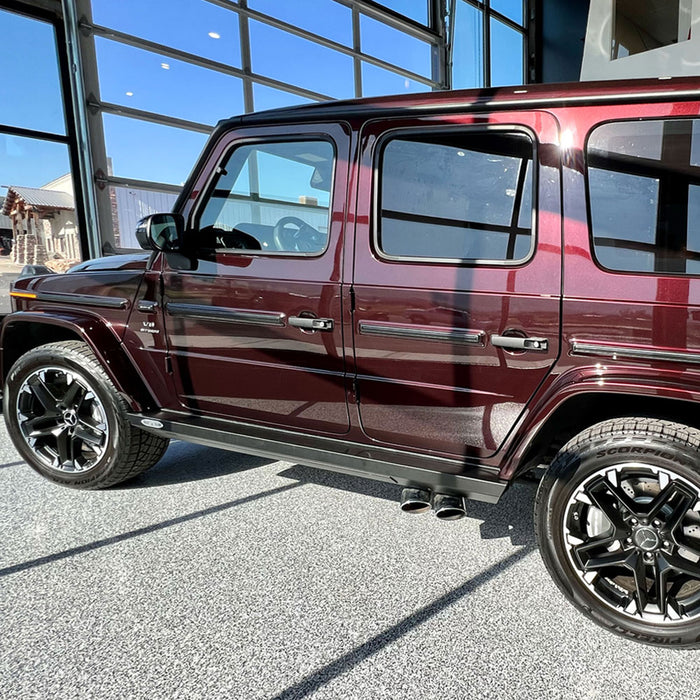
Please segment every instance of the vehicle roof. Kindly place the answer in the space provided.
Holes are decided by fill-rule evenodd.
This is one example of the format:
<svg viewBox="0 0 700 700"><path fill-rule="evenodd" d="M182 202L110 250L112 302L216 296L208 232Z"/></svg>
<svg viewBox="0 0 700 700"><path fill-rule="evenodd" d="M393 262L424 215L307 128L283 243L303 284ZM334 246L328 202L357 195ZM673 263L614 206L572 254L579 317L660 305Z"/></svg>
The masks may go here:
<svg viewBox="0 0 700 700"><path fill-rule="evenodd" d="M218 125L227 128L278 122L318 121L322 119L367 118L426 112L482 110L492 108L509 108L563 106L578 104L611 103L700 99L700 77L683 77L547 84L534 84L511 87L429 92L326 102L262 111L224 120Z"/></svg>

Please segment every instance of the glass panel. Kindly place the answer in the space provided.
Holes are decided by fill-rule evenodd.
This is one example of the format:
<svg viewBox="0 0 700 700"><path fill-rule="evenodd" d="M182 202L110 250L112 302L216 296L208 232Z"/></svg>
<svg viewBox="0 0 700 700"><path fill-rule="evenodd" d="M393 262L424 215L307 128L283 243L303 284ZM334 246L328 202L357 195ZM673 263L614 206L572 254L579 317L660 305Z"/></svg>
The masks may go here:
<svg viewBox="0 0 700 700"><path fill-rule="evenodd" d="M294 2L279 2L279 0L248 0L248 6L252 9L281 20L293 25L350 47L353 45L352 28L352 12L350 8L330 0L294 0Z"/></svg>
<svg viewBox="0 0 700 700"><path fill-rule="evenodd" d="M285 91L275 89L258 83L253 83L254 107L256 111L271 109L302 104L308 104L313 102L313 101Z"/></svg>
<svg viewBox="0 0 700 700"><path fill-rule="evenodd" d="M524 5L523 0L491 0L490 6L494 10L523 26L524 18Z"/></svg>
<svg viewBox="0 0 700 700"><path fill-rule="evenodd" d="M524 81L524 38L522 34L497 20L491 19L490 27L491 35L491 85L495 87L509 85L521 85Z"/></svg>
<svg viewBox="0 0 700 700"><path fill-rule="evenodd" d="M4 38L0 45L0 69L2 76L0 83L0 123L13 126L65 135L65 123L56 45L55 30L51 24L0 9L0 35Z"/></svg>
<svg viewBox="0 0 700 700"><path fill-rule="evenodd" d="M367 54L383 60L397 66L429 78L431 74L431 45L406 34L383 23L361 14L360 22L361 42L362 51Z"/></svg>
<svg viewBox="0 0 700 700"><path fill-rule="evenodd" d="M203 0L128 0L92 0L93 19L95 23L168 46L180 49L201 57L240 67L241 63L239 26L237 13Z"/></svg>
<svg viewBox="0 0 700 700"><path fill-rule="evenodd" d="M337 98L354 96L353 58L280 30L255 21L249 21L253 71L262 75Z"/></svg>
<svg viewBox="0 0 700 700"><path fill-rule="evenodd" d="M700 167L693 164L693 135L697 130L700 120L677 120L610 123L595 129L589 141L587 156L589 167L589 191L594 252L601 265L616 270L673 274L697 273L700 259L700 232L697 216L700 209Z"/></svg>
<svg viewBox="0 0 700 700"><path fill-rule="evenodd" d="M63 272L81 259L68 147L63 144L14 136L0 133L0 182L5 184L0 188L0 275L0 313L8 313L10 309L8 292L10 282L16 278L25 264L45 265L58 272Z"/></svg>
<svg viewBox="0 0 700 700"><path fill-rule="evenodd" d="M529 255L532 245L531 218L524 212L532 203L532 176L528 177L533 148L531 140L524 134L446 134L419 140L393 139L382 153L380 207L380 247L389 256L429 259L521 261Z"/></svg>
<svg viewBox="0 0 700 700"><path fill-rule="evenodd" d="M322 141L275 143L238 147L229 157L199 219L199 243L204 250L255 250L270 253L301 254L318 254L326 248L329 225L330 193L333 176L334 148L329 142Z"/></svg>
<svg viewBox="0 0 700 700"><path fill-rule="evenodd" d="M679 39L679 22L680 0L672 0L661 3L656 0L615 0L611 59L617 59L677 43Z"/></svg>
<svg viewBox="0 0 700 700"><path fill-rule="evenodd" d="M96 42L101 97L105 101L128 106L143 110L208 124L215 124L217 120L244 113L242 81L235 77L98 37Z"/></svg>
<svg viewBox="0 0 700 700"><path fill-rule="evenodd" d="M401 14L425 25L429 25L429 19L428 10L429 0L377 0L378 3Z"/></svg>
<svg viewBox="0 0 700 700"><path fill-rule="evenodd" d="M140 248L135 236L136 227L139 220L151 214L171 211L177 197L176 193L162 192L120 186L116 187L110 186L109 190L112 206L115 240L117 248L128 249L136 249Z"/></svg>
<svg viewBox="0 0 700 700"><path fill-rule="evenodd" d="M484 87L484 62L483 18L482 11L468 4L462 0L458 0L456 6L452 77L454 89Z"/></svg>
<svg viewBox="0 0 700 700"><path fill-rule="evenodd" d="M362 88L363 96L373 96L393 94L425 92L430 90L430 86L424 84L368 63L362 62Z"/></svg>
<svg viewBox="0 0 700 700"><path fill-rule="evenodd" d="M107 154L111 161L114 175L150 181L181 185L186 179L205 143L207 138L205 134L109 114L103 114L103 121Z"/></svg>

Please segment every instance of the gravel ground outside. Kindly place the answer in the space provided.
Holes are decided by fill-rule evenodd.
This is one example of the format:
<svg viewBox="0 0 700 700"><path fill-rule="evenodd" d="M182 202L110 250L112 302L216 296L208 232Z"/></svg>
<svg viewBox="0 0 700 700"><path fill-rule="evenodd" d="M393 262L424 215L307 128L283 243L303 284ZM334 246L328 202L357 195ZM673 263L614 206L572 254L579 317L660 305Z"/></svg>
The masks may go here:
<svg viewBox="0 0 700 700"><path fill-rule="evenodd" d="M430 698L685 698L695 696L700 677L700 653L649 648L608 634L577 613L554 588L539 558L531 528L535 484L517 485L496 506L472 503L468 517L455 523L440 522L431 515L409 516L398 511L399 488L309 468L174 442L161 463L129 484L99 492L80 492L52 485L23 464L0 427L0 698L160 698L329 699Z"/></svg>

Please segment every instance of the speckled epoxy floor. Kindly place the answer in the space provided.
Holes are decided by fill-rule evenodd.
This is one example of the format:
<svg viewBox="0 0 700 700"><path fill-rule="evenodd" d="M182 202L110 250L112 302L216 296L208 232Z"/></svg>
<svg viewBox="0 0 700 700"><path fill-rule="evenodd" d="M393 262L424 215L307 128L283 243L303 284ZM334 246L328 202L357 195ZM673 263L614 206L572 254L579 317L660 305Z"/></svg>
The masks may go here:
<svg viewBox="0 0 700 700"><path fill-rule="evenodd" d="M288 464L175 442L160 464L128 485L100 492L78 492L52 485L23 465L0 427L0 698L282 698L349 699L408 698L691 698L700 680L700 652L670 651L642 646L608 634L577 613L558 593L540 561L531 527L535 484L518 485L496 506L473 503L468 518L454 523L438 522L432 515L410 516L400 514L396 487Z"/></svg>

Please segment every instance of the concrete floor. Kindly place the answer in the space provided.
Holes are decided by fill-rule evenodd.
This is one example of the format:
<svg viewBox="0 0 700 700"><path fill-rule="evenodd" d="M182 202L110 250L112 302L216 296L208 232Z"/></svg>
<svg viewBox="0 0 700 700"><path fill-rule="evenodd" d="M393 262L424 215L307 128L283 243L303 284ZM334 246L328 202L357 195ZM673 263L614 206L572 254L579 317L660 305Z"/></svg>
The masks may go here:
<svg viewBox="0 0 700 700"><path fill-rule="evenodd" d="M669 651L641 646L604 632L575 611L554 588L539 558L532 532L533 483L514 487L496 507L474 503L467 518L454 523L439 522L431 515L409 516L399 513L397 488L299 466L174 442L160 464L128 485L99 492L79 492L51 485L22 463L0 427L0 698L313 698L317 699L440 698L682 698L695 696L700 677L700 652Z"/></svg>

